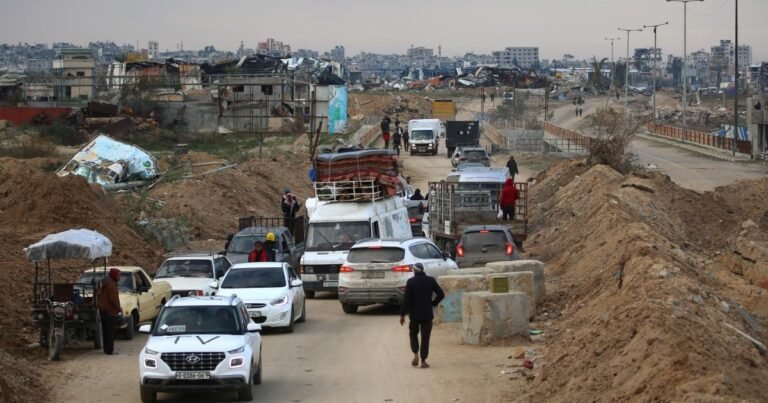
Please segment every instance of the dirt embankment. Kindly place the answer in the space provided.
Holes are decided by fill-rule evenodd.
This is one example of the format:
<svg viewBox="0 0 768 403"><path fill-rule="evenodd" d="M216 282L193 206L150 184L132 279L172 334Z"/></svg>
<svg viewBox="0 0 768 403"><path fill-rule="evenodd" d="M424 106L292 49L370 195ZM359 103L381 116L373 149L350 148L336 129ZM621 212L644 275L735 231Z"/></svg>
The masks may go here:
<svg viewBox="0 0 768 403"><path fill-rule="evenodd" d="M763 401L768 377L768 362L751 343L724 324L730 324L765 342L764 325L768 316L768 291L764 282L768 277L768 235L763 217L768 207L764 196L768 180L739 182L711 193L701 194L679 188L662 174L624 176L605 166L588 168L578 161L562 162L540 176L531 191L531 224L534 234L529 243L531 251L547 263L549 295L543 304L553 320L544 324L548 338L542 372L526 388L526 396L534 401Z"/></svg>

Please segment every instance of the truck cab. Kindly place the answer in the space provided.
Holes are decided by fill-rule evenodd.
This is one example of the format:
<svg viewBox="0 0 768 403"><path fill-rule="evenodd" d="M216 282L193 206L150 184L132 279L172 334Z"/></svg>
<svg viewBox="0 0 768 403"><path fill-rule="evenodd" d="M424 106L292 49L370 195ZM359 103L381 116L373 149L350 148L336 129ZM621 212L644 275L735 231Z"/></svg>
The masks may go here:
<svg viewBox="0 0 768 403"><path fill-rule="evenodd" d="M437 154L439 146L439 140L442 130L442 125L439 119L414 119L409 121L408 126L410 153L412 155L419 153L428 153L433 155Z"/></svg>

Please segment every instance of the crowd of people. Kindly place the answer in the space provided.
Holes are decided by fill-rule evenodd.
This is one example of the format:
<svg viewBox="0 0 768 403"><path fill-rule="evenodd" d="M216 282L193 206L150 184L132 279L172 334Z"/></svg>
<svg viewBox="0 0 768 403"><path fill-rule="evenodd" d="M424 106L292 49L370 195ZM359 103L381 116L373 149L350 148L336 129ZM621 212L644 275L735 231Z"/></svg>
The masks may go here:
<svg viewBox="0 0 768 403"><path fill-rule="evenodd" d="M392 149L396 151L399 156L402 146L406 152L409 151L409 136L408 131L401 126L401 122L399 119L399 115L396 115L394 122L391 119L388 115L385 115L380 124L381 131L385 149L390 149L390 141L392 144ZM391 130L391 125L394 123L394 130Z"/></svg>

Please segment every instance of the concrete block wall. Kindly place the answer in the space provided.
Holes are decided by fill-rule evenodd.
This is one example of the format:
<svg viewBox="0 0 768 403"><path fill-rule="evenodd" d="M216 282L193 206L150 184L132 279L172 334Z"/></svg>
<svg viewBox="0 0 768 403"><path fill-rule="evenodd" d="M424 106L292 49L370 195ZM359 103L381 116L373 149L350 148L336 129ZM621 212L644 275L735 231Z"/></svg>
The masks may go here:
<svg viewBox="0 0 768 403"><path fill-rule="evenodd" d="M438 277L438 283L445 293L445 297L436 308L435 323L442 321L447 322L458 322L462 321L462 296L465 292L484 291L488 290L488 281L486 275L482 274L454 275L446 275Z"/></svg>
<svg viewBox="0 0 768 403"><path fill-rule="evenodd" d="M509 273L503 273L487 274L487 278L488 284L491 284L494 278L506 278L509 285L509 292L522 292L530 299L529 310L529 319L532 319L535 315L535 310L537 302L535 294L534 279L534 272L511 272Z"/></svg>
<svg viewBox="0 0 768 403"><path fill-rule="evenodd" d="M485 267L492 269L499 273L518 272L532 272L534 276L535 303L542 301L545 295L545 288L544 265L542 262L535 260L517 260L515 261L505 261L488 263Z"/></svg>
<svg viewBox="0 0 768 403"><path fill-rule="evenodd" d="M521 292L499 293L484 292L466 292L462 294L463 341L468 344L488 344L494 341L515 336L529 337L529 322L530 302L528 296Z"/></svg>

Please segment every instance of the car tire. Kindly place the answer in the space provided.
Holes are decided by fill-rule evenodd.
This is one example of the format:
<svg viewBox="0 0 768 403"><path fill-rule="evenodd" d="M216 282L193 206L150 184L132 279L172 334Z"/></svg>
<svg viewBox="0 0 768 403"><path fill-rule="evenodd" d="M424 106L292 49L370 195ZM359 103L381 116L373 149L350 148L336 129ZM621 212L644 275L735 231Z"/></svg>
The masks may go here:
<svg viewBox="0 0 768 403"><path fill-rule="evenodd" d="M256 385L260 385L262 382L263 367L262 360L262 356L260 351L260 357L259 359L257 371L253 378L253 383Z"/></svg>
<svg viewBox="0 0 768 403"><path fill-rule="evenodd" d="M135 313L131 313L127 321L127 324L123 335L125 340L131 340L134 338L136 322Z"/></svg>
<svg viewBox="0 0 768 403"><path fill-rule="evenodd" d="M295 323L294 316L295 314L293 309L291 309L290 316L289 324L283 330L287 333L293 333L295 327Z"/></svg>
<svg viewBox="0 0 768 403"><path fill-rule="evenodd" d="M302 323L306 321L306 298L303 302L302 307L302 313L300 317L297 320L298 323Z"/></svg>
<svg viewBox="0 0 768 403"><path fill-rule="evenodd" d="M254 376L249 376L247 384L243 388L238 391L238 401L253 401L253 393L254 379L255 373Z"/></svg>
<svg viewBox="0 0 768 403"><path fill-rule="evenodd" d="M342 309L344 313L349 314L353 314L357 312L359 307L358 305L351 304L345 303L341 303Z"/></svg>
<svg viewBox="0 0 768 403"><path fill-rule="evenodd" d="M54 330L52 326L49 330L49 344L48 348L49 352L49 360L54 361L59 360L63 349L63 343L64 339L63 335L54 335Z"/></svg>
<svg viewBox="0 0 768 403"><path fill-rule="evenodd" d="M145 403L155 403L157 400L157 393L153 391L147 390L144 386L140 386L140 397L142 402Z"/></svg>
<svg viewBox="0 0 768 403"><path fill-rule="evenodd" d="M305 290L305 297L311 299L315 298L315 291L313 290Z"/></svg>

